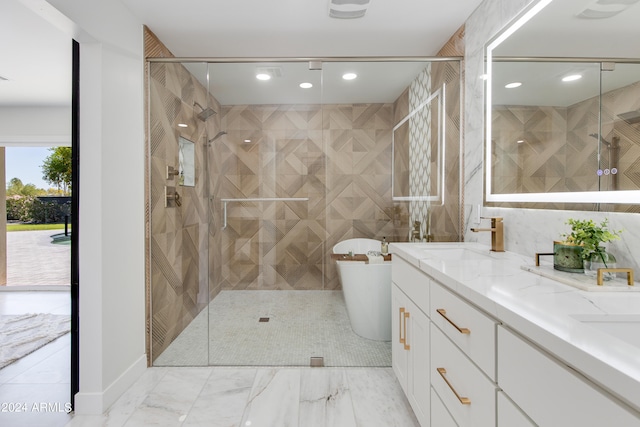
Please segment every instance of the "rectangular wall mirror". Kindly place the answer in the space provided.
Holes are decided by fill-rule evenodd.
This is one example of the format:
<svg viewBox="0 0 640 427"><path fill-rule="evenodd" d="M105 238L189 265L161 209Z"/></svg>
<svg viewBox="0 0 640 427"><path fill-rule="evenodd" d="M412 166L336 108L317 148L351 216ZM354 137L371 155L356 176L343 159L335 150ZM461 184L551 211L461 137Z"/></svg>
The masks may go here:
<svg viewBox="0 0 640 427"><path fill-rule="evenodd" d="M195 146L193 142L179 136L179 184L183 186L195 186Z"/></svg>
<svg viewBox="0 0 640 427"><path fill-rule="evenodd" d="M634 33L640 14L640 1L622 1L614 11L610 8L594 17L594 3L586 0L542 0L534 3L503 32L487 45L485 187L486 201L501 206L514 206L508 203L529 203L531 207L570 209L594 209L618 211L636 211L638 207L628 206L640 203L640 48L630 43L619 43L620 38Z"/></svg>

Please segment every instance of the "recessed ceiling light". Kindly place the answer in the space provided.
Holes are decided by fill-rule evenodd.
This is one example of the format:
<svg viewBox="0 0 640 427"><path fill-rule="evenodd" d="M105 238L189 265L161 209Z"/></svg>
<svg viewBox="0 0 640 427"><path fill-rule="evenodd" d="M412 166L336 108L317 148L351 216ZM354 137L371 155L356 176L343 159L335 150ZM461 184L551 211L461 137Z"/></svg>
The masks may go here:
<svg viewBox="0 0 640 427"><path fill-rule="evenodd" d="M183 123L179 123L178 126L179 127L185 128L189 126L188 125Z"/></svg>
<svg viewBox="0 0 640 427"><path fill-rule="evenodd" d="M264 73L260 73L256 75L256 79L264 81L269 80L271 79L271 75Z"/></svg>
<svg viewBox="0 0 640 427"><path fill-rule="evenodd" d="M523 84L520 82L513 82L505 85L505 88L509 88L508 89L520 87Z"/></svg>
<svg viewBox="0 0 640 427"><path fill-rule="evenodd" d="M301 82L299 86L304 89L312 88L313 86L313 84L308 82L303 82L302 84Z"/></svg>
<svg viewBox="0 0 640 427"><path fill-rule="evenodd" d="M357 78L357 74L353 73L346 73L341 77L345 80L352 80Z"/></svg>
<svg viewBox="0 0 640 427"><path fill-rule="evenodd" d="M524 142L524 140L521 139L516 141L518 145L519 144L525 143Z"/></svg>
<svg viewBox="0 0 640 427"><path fill-rule="evenodd" d="M564 82L569 82L581 79L582 77L582 75L578 74L575 74L566 76L561 80Z"/></svg>
<svg viewBox="0 0 640 427"><path fill-rule="evenodd" d="M244 141L245 143L249 143L252 141L249 139L245 139Z"/></svg>

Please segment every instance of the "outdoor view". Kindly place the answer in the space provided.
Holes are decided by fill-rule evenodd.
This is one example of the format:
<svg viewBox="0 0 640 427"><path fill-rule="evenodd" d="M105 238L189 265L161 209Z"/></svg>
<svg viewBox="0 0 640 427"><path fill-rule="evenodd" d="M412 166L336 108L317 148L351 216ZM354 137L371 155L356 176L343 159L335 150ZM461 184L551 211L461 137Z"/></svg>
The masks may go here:
<svg viewBox="0 0 640 427"><path fill-rule="evenodd" d="M40 285L69 285L70 281L71 195L71 147L40 148L28 148L6 147L6 173L7 187L6 191L7 227L7 286Z"/></svg>
<svg viewBox="0 0 640 427"><path fill-rule="evenodd" d="M70 357L71 353L70 324L71 302L70 296L71 232L71 147L4 147L6 191L6 283L0 284L0 395L11 396L11 401L23 402L17 411L0 413L0 426L63 425L69 421L71 380ZM40 402L47 402L48 408L55 408L55 413L48 412L40 419L34 410ZM35 416L26 417L27 412Z"/></svg>

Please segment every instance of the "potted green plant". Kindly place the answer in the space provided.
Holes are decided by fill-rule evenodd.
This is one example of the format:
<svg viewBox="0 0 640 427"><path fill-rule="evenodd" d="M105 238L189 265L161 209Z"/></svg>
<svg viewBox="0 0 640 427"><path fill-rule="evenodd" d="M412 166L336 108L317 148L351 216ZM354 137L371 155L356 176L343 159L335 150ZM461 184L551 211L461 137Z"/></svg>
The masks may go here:
<svg viewBox="0 0 640 427"><path fill-rule="evenodd" d="M566 243L580 247L580 255L583 261L584 269L585 274L595 276L598 268L614 268L616 260L614 256L606 251L602 244L619 239L622 230L608 230L608 219L604 219L598 226L593 220L579 220L570 218L566 221L571 227L571 233L563 235ZM605 276L605 279L611 279L613 275Z"/></svg>

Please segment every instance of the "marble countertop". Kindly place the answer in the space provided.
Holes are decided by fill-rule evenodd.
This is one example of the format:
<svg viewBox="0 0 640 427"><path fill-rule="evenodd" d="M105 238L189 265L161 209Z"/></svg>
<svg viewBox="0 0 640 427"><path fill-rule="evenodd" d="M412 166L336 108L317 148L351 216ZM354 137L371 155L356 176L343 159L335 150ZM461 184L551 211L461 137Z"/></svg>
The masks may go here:
<svg viewBox="0 0 640 427"><path fill-rule="evenodd" d="M503 323L525 336L636 409L640 411L640 292L587 292L522 269L523 265L532 265L532 259L512 252L490 252L488 246L476 243L391 243L390 252L404 259ZM609 320L620 317L624 323L600 323L596 325L585 320ZM610 329L603 332L601 325Z"/></svg>

